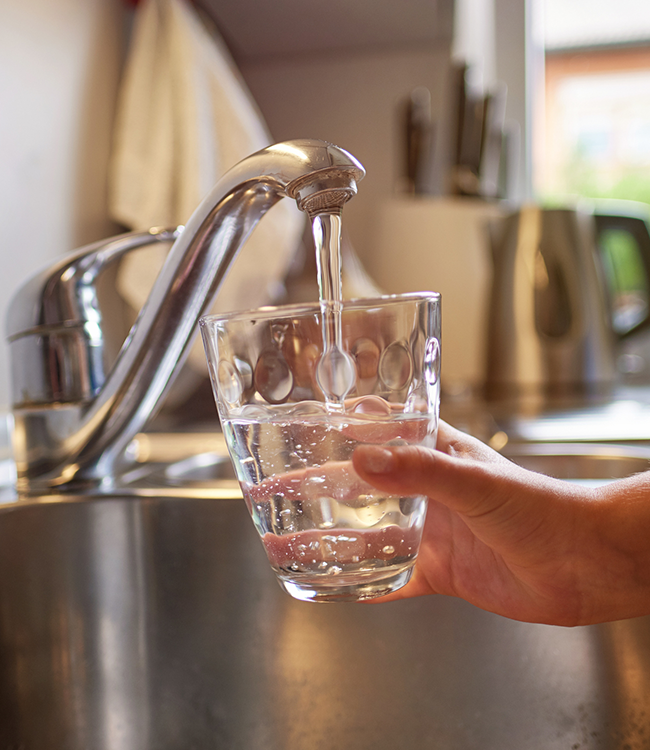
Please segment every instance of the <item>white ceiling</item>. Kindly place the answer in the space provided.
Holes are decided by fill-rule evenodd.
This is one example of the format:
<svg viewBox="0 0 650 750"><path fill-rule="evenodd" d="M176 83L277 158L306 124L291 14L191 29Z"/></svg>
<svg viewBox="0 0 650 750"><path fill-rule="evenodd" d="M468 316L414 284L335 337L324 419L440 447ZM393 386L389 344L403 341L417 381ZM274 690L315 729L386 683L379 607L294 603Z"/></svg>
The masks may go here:
<svg viewBox="0 0 650 750"><path fill-rule="evenodd" d="M234 56L240 62L254 59L301 54L315 54L339 50L345 52L410 46L419 47L430 45L450 36L453 0L328 0L324 2L320 0L199 0L198 4L212 17Z"/></svg>

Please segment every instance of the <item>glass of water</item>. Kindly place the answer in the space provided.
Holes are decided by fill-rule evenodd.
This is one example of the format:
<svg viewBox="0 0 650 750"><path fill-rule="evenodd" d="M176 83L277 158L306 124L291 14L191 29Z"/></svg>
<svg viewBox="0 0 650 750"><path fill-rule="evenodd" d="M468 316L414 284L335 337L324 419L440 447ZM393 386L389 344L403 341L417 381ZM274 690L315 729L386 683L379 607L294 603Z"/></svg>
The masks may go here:
<svg viewBox="0 0 650 750"><path fill-rule="evenodd" d="M298 599L316 601L352 601L376 597L400 588L409 580L418 552L426 510L426 497L390 495L372 488L355 473L350 459L358 444L435 446L439 416L440 328L440 296L432 292L349 301L328 308L326 303L263 308L255 311L204 317L200 323L218 412L242 492L270 562L283 589Z"/></svg>

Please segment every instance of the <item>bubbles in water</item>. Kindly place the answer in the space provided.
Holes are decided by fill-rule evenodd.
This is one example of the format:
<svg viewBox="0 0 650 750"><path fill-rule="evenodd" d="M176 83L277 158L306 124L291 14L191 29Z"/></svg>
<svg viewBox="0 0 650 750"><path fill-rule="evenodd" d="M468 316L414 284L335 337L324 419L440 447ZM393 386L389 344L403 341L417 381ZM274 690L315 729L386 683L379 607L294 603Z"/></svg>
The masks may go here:
<svg viewBox="0 0 650 750"><path fill-rule="evenodd" d="M350 533L345 534L329 534L321 536L320 550L322 557L327 560L343 563L349 562L354 558L360 559L364 555L365 549L365 541L361 536Z"/></svg>
<svg viewBox="0 0 650 750"><path fill-rule="evenodd" d="M386 514L388 505L386 498L382 497L367 496L367 504L356 508L355 512L359 522L364 526L368 527L373 526L380 522ZM358 500L362 500L361 496Z"/></svg>
<svg viewBox="0 0 650 750"><path fill-rule="evenodd" d="M337 400L342 399L354 388L356 381L356 369L354 361L350 355L343 351L333 344L322 356L317 367L317 380L320 387L327 397Z"/></svg>
<svg viewBox="0 0 650 750"><path fill-rule="evenodd" d="M292 532L297 530L291 501L287 500L283 494L275 494L270 502L271 508L271 526L275 534L282 534L288 532Z"/></svg>
<svg viewBox="0 0 650 750"><path fill-rule="evenodd" d="M326 529L334 527L338 518L337 504L330 497L321 497L310 502L310 507L311 517L315 525L321 528Z"/></svg>
<svg viewBox="0 0 650 750"><path fill-rule="evenodd" d="M313 475L304 478L301 488L301 492L307 497L312 498L322 493L325 482L325 477L321 474L311 474Z"/></svg>

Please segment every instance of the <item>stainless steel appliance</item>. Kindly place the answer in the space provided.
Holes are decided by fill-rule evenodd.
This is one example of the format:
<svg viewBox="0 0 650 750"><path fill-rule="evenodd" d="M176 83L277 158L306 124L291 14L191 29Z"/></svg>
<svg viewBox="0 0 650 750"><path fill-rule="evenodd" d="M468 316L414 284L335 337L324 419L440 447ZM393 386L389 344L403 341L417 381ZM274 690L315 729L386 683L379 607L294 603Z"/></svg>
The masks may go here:
<svg viewBox="0 0 650 750"><path fill-rule="evenodd" d="M546 209L536 206L527 206L492 226L493 279L490 302L487 347L486 393L491 399L531 395L542 397L579 397L609 393L617 378L617 343L648 325L650 305L650 234L647 216L629 214L610 206L608 210Z"/></svg>

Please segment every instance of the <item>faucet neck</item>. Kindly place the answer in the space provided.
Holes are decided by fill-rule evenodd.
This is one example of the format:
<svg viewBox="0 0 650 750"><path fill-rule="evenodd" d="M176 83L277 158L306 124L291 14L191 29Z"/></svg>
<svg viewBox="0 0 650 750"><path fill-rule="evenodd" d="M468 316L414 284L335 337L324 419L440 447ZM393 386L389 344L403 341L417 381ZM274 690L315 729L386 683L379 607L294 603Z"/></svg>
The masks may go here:
<svg viewBox="0 0 650 750"><path fill-rule="evenodd" d="M284 196L293 197L307 214L337 211L356 193L356 184L366 174L358 161L344 150L320 140L300 140L274 144L244 159L223 176L179 234L141 312L110 371L88 398L74 398L66 403L55 399L40 401L15 396L16 452L20 491L39 492L57 487L68 492L80 487L114 488L128 444L157 410L187 354L195 334L199 317L209 309L237 252L264 214ZM27 330L46 341L39 362L25 361L18 346L12 351L15 392L26 377L25 367L36 367L45 380L59 377L47 355L55 347L54 333L43 323L39 312L35 320L23 321L22 330L11 329L11 346L23 339ZM49 307L62 275L58 266L56 272L44 273L24 286L17 296L23 309L41 311ZM80 360L91 358L93 346L101 345L101 321L94 321L99 328L99 344L87 338L88 320L81 320L78 341L65 354L65 363L74 369ZM98 262L106 242L86 248L77 254Z"/></svg>

